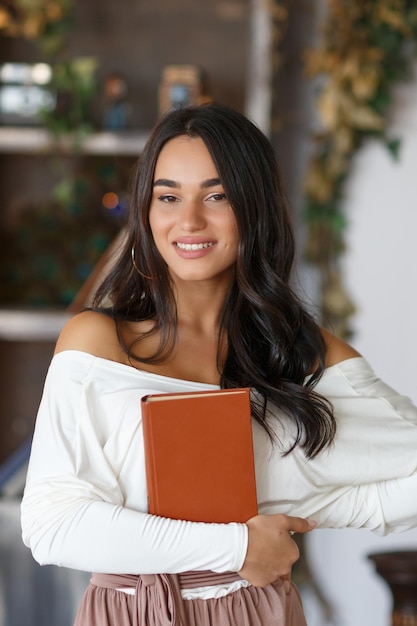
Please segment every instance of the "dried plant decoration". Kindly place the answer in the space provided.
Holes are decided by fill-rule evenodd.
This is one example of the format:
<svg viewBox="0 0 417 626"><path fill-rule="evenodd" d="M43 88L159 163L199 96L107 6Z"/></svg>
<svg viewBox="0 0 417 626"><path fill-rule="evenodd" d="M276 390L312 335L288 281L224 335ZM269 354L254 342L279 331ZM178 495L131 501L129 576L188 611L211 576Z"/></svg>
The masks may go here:
<svg viewBox="0 0 417 626"><path fill-rule="evenodd" d="M394 84L409 77L416 48L417 32L417 6L414 0L327 0L327 10L318 47L306 54L307 77L317 79L316 107L319 127L312 137L312 153L305 181L305 218L308 228L307 259L318 268L321 278L321 303L324 323L328 323L339 336L349 337L349 319L355 308L344 290L339 264L340 256L344 249L344 236L347 220L343 211L344 187L355 155L367 139L376 138L383 141L395 159L399 156L399 141L389 136L389 115Z"/></svg>

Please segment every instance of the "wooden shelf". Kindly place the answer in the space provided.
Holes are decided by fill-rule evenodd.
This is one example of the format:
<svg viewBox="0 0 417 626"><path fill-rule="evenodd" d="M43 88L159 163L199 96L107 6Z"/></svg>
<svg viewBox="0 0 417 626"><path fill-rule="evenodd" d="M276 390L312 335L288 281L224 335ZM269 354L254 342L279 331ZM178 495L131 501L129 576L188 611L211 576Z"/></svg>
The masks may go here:
<svg viewBox="0 0 417 626"><path fill-rule="evenodd" d="M6 309L0 309L0 341L50 341L55 342L63 326L74 314L67 311L44 310Z"/></svg>
<svg viewBox="0 0 417 626"><path fill-rule="evenodd" d="M58 141L54 141L50 133L45 128L21 127L0 127L0 153L13 154L42 154L57 151L72 152L75 140L70 136L64 137ZM80 150L81 154L98 155L104 155L139 156L144 146L148 136L148 131L129 130L117 132L105 131L88 135L82 143Z"/></svg>

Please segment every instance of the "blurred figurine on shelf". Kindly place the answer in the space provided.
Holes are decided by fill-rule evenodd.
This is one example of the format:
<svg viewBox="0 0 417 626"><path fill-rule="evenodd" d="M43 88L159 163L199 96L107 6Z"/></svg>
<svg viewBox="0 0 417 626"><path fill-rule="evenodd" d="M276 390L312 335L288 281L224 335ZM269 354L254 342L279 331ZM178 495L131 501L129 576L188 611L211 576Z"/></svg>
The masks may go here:
<svg viewBox="0 0 417 626"><path fill-rule="evenodd" d="M113 72L106 77L104 85L105 108L104 113L104 128L108 130L123 130L127 128L128 122L128 103L127 101L128 89L126 81L120 73Z"/></svg>
<svg viewBox="0 0 417 626"><path fill-rule="evenodd" d="M192 105L200 105L211 101L208 91L206 77L202 69L195 65L168 65L163 69L159 90L159 111L161 115L169 110Z"/></svg>

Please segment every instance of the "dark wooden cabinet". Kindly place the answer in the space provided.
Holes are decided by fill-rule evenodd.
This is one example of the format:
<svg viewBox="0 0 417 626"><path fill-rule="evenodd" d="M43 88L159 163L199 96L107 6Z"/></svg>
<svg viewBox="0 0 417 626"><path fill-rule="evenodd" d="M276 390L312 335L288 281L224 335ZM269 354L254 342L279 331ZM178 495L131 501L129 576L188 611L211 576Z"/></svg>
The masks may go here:
<svg viewBox="0 0 417 626"><path fill-rule="evenodd" d="M390 589L392 597L392 626L417 626L417 551L413 550L396 551L370 554L369 558L375 565L377 573L384 579Z"/></svg>

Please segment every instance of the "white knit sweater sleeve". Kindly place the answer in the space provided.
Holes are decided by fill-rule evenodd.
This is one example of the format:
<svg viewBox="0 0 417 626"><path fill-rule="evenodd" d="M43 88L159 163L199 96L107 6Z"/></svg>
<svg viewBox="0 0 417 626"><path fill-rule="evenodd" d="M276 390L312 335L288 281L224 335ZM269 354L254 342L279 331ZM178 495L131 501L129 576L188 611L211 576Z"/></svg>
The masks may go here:
<svg viewBox="0 0 417 626"><path fill-rule="evenodd" d="M340 528L345 527L366 528L382 534L407 530L417 526L417 409L410 399L398 393L382 381L363 358L353 358L331 367L325 373L316 390L332 402L337 423L337 431L334 443L309 461L299 446L290 455L282 456L282 450L288 449L294 437L294 427L275 411L274 426L279 444L270 447L261 428L255 427L255 439L258 487L261 513L284 513L314 518L321 528Z"/></svg>
<svg viewBox="0 0 417 626"><path fill-rule="evenodd" d="M131 574L162 573L176 573L189 570L237 571L242 567L247 547L247 527L243 524L204 524L160 518L125 505L126 498L106 449L115 445L113 440L123 436L123 424L105 440L103 426L100 422L100 408L113 407L111 394L102 389L98 398L90 371L90 363L94 363L94 359L80 359L57 355L52 362L46 380L36 424L25 490L21 508L21 518L24 543L31 548L34 557L40 564L52 564L88 571ZM121 393L117 400L121 415L129 410L129 394ZM126 437L130 437L128 423Z"/></svg>

